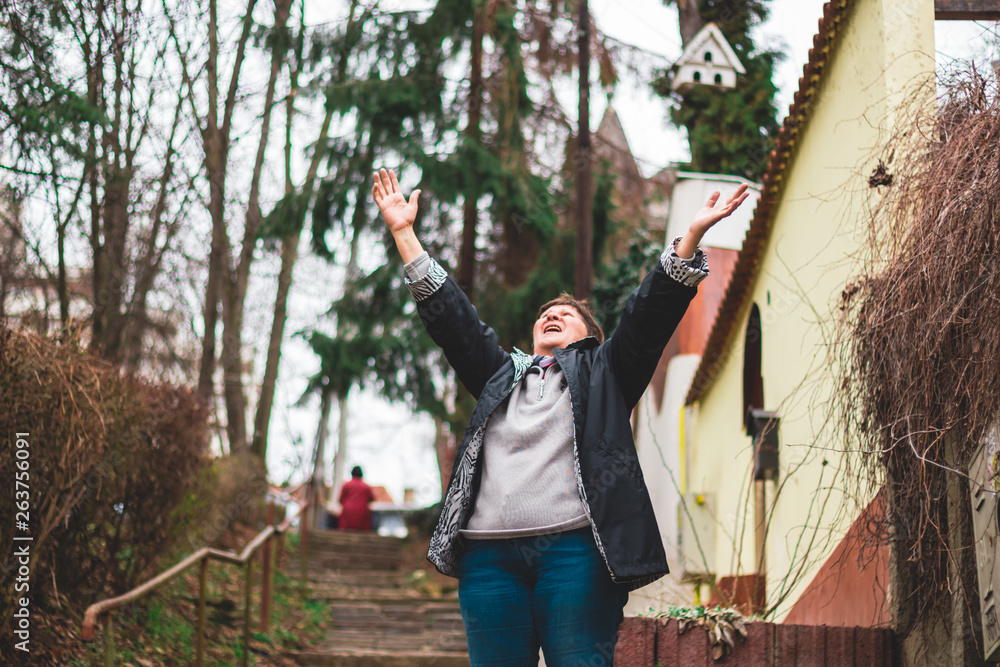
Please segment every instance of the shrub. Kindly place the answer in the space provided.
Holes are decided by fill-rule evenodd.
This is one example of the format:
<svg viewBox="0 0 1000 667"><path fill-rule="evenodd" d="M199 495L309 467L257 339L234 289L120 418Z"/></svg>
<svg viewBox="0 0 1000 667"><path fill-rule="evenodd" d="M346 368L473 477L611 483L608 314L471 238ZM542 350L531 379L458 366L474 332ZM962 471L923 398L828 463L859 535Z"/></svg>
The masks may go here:
<svg viewBox="0 0 1000 667"><path fill-rule="evenodd" d="M84 352L77 338L58 343L44 337L0 327L0 417L6 452L0 459L0 476L14 486L15 472L27 472L29 527L31 551L30 596L35 606L67 598L79 609L99 598L124 592L149 575L150 564L179 535L180 525L172 518L204 466L208 440L205 411L190 391L122 375L115 367ZM0 557L0 608L10 609L17 569L9 548ZM13 518L0 526L0 535L9 545L16 508L14 490L0 495L0 516ZM17 433L26 433L21 448L28 451L26 471L17 469Z"/></svg>

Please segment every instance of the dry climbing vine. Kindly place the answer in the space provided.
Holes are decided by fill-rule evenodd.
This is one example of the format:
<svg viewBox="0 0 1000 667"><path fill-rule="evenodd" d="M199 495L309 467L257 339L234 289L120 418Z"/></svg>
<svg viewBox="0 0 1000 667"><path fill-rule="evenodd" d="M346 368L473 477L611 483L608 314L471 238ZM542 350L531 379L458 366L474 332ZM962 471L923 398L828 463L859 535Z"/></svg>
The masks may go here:
<svg viewBox="0 0 1000 667"><path fill-rule="evenodd" d="M839 352L843 371L837 401L847 448L859 451L854 478L869 498L883 485L887 492L887 512L870 533L877 540L890 539L914 572L911 597L921 614L950 585L948 563L954 564L954 539L949 543L947 497L949 479L963 479L976 447L1000 416L1000 101L995 79L969 69L938 82L936 105L925 94L913 96L894 135L874 158L870 181L872 200L857 279L843 291L841 307L843 315Z"/></svg>

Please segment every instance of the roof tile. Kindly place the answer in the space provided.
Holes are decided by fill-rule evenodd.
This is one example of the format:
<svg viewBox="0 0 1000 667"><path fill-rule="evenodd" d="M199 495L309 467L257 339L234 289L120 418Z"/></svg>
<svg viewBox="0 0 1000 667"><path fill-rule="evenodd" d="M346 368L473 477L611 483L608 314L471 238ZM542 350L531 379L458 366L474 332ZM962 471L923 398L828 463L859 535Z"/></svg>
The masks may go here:
<svg viewBox="0 0 1000 667"><path fill-rule="evenodd" d="M807 121L812 102L837 39L851 0L831 0L824 4L823 12L799 84L788 113L778 133L762 183L762 190L741 250L710 332L701 360L693 378L685 402L691 404L698 400L711 385L725 359L728 342L738 327L737 318L750 294L754 276L770 234L773 220L772 215L781 196L781 190L800 129Z"/></svg>

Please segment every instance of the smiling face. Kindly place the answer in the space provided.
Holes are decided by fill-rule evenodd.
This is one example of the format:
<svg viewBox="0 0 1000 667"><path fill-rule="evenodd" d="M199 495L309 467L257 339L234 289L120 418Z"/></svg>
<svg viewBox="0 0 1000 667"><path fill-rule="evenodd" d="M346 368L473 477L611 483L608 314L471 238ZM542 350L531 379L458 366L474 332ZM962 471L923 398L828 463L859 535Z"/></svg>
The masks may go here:
<svg viewBox="0 0 1000 667"><path fill-rule="evenodd" d="M533 329L533 338L534 354L550 356L554 348L563 348L576 341L588 336L588 329L587 325L577 309L570 305L560 304L546 309L535 322Z"/></svg>

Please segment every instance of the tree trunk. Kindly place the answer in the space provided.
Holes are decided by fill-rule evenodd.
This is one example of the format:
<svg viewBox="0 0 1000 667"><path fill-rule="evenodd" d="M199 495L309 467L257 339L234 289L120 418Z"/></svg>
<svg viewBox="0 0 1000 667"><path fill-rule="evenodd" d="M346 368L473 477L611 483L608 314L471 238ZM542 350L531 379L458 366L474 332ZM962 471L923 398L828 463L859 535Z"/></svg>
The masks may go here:
<svg viewBox="0 0 1000 667"><path fill-rule="evenodd" d="M116 361L119 357L123 306L127 281L126 247L129 224L128 204L132 179L128 140L124 127L129 111L124 108L125 79L124 26L127 18L123 7L122 13L116 17L117 30L112 35L112 56L113 66L112 103L110 127L103 133L104 178L103 225L105 272L102 290L94 295L103 319L100 352L104 358Z"/></svg>
<svg viewBox="0 0 1000 667"><path fill-rule="evenodd" d="M206 68L208 79L208 108L202 135L205 158L204 164L209 183L209 210L213 228L206 293L202 353L199 371L198 394L202 401L208 402L213 392L213 377L216 360L216 330L222 294L223 280L231 274L228 260L230 249L225 217L225 180L227 175L230 124L236 103L236 94L247 42L253 25L252 13L257 0L249 0L236 51L236 55L220 126L218 90L218 33L217 0L210 0L208 33L209 41L209 56ZM245 448L245 414L231 428L239 429L242 421L242 438L234 443L230 434L232 452L239 451L233 447L240 445Z"/></svg>
<svg viewBox="0 0 1000 667"><path fill-rule="evenodd" d="M297 229L294 233L283 238L281 242L281 265L264 375L254 421L254 433L250 449L253 454L265 459L269 425L279 364L289 294L301 231ZM291 155L292 149L291 130L299 71L295 70L290 77L290 90L286 102L285 153L285 195L290 194L295 190L291 179ZM326 144L333 113L329 111L325 115L316 144L317 149L311 160L302 193L303 219L314 187L314 183L323 154L321 147ZM338 80L343 81L346 71L346 54L338 64ZM359 0L352 0L348 22L348 31L355 21L354 14Z"/></svg>
<svg viewBox="0 0 1000 667"><path fill-rule="evenodd" d="M278 372L286 318L288 296L292 280L292 274L296 262L300 235L284 237L281 242L281 267L279 272L272 324L269 340L266 364L254 422L254 432L251 447L252 454L266 460L267 438Z"/></svg>
<svg viewBox="0 0 1000 667"><path fill-rule="evenodd" d="M101 224L100 217L101 199L99 191L99 166L97 149L99 120L92 120L89 124L87 145L88 185L90 200L90 242L92 257L92 268L91 283L94 300L94 307L92 327L92 340L96 342L103 338L103 312L98 296L104 288L103 246L101 242ZM103 22L105 6L103 1L98 1L96 9L96 45L91 44L89 35L83 45L87 68L88 103L92 109L101 108L103 104L103 59L104 47L102 37L105 33Z"/></svg>
<svg viewBox="0 0 1000 667"><path fill-rule="evenodd" d="M699 0L676 0L678 5L680 34L682 39L682 48L686 47L693 37L703 28L705 24L699 12Z"/></svg>
<svg viewBox="0 0 1000 667"><path fill-rule="evenodd" d="M581 0L579 4L578 30L579 82L578 127L576 153L574 162L576 171L576 231L575 296L579 299L590 298L593 268L592 171L589 119L590 113L589 92L590 40L590 20L587 0Z"/></svg>
<svg viewBox="0 0 1000 667"><path fill-rule="evenodd" d="M343 482L348 448L348 400L350 389L349 385L343 392L336 395L340 413L338 432L338 446L334 462L333 480L334 490L333 498L335 502L339 497L339 490ZM357 201L352 218L352 235L348 260L345 275L347 281L353 280L357 272L358 258L358 250L361 233L367 221L366 208L362 202L368 193L367 187L363 185L357 195ZM371 173L374 159L374 148L377 143L374 129L371 129L368 144L362 162L361 173ZM338 319L337 328L338 339L345 334L342 320Z"/></svg>
<svg viewBox="0 0 1000 667"><path fill-rule="evenodd" d="M503 226L503 238L501 264L503 281L505 286L512 289L519 287L525 283L538 264L538 259L540 252L540 245L534 234L521 222L520 218L507 214L502 214Z"/></svg>
<svg viewBox="0 0 1000 667"><path fill-rule="evenodd" d="M457 450L454 437L447 423L441 417L434 417L435 426L434 447L441 478L441 484L442 498L444 498L452 473L455 455Z"/></svg>
<svg viewBox="0 0 1000 667"><path fill-rule="evenodd" d="M471 60L468 121L466 133L469 142L479 145L481 141L481 123L483 99L483 70L482 57L484 32L482 11L477 3L473 15L473 35L471 43ZM456 281L468 297L473 298L476 267L476 242L478 214L478 191L473 188L471 192L467 189L463 206L463 230Z"/></svg>
<svg viewBox="0 0 1000 667"><path fill-rule="evenodd" d="M300 234L293 234L281 239L281 267L279 271L274 310L264 374L254 420L254 431L250 452L266 461L266 454L269 426L279 365L283 335L287 311L287 302L294 266L297 260L297 252ZM295 109L294 104L298 89L299 68L290 71L290 86L286 101L284 160L285 196L291 195L295 190L291 174L292 150L292 129ZM301 62L301 53L297 53L299 62L298 68Z"/></svg>
<svg viewBox="0 0 1000 667"><path fill-rule="evenodd" d="M333 395L333 391L325 387L321 396L320 420L318 425L314 453L314 467L312 477L317 494L315 499L316 503L313 514L314 520L313 529L325 529L325 517L326 517L324 492L325 486L325 443L328 436L328 427Z"/></svg>
<svg viewBox="0 0 1000 667"><path fill-rule="evenodd" d="M333 467L332 500L338 512L340 511L339 500L339 493L344 481L347 458L348 426L349 411L348 402L350 390L349 389L342 394L337 394L336 399L339 411L338 430L338 445L335 453Z"/></svg>
<svg viewBox="0 0 1000 667"><path fill-rule="evenodd" d="M285 58L285 49L276 47L272 52L271 67L267 84L261 126L261 132L250 184L243 239L235 274L225 282L224 307L224 328L222 362L224 372L227 419L231 449L238 452L247 451L247 435L246 424L247 402L243 384L242 359L242 328L246 295L251 265L259 227L262 219L259 200L260 182L269 135L270 123L277 79ZM292 0L276 0L274 12L274 31L280 34L286 30ZM281 338L277 343L280 349Z"/></svg>
<svg viewBox="0 0 1000 667"><path fill-rule="evenodd" d="M57 229L57 286L60 314L60 328L64 330L67 326L69 321L69 302L66 267L65 239L66 233L66 224L60 224Z"/></svg>
<svg viewBox="0 0 1000 667"><path fill-rule="evenodd" d="M122 349L126 368L132 371L137 371L142 358L142 348L149 322L147 312L148 296L160 271L163 254L178 226L164 222L170 185L172 181L175 151L174 143L182 115L184 100L180 94L175 110L175 115L168 140L164 168L159 180L159 191L152 212L152 221L149 235L145 242L143 253L136 267L136 286L128 314L128 322L122 337ZM167 228L162 247L158 245L158 240L163 227Z"/></svg>

